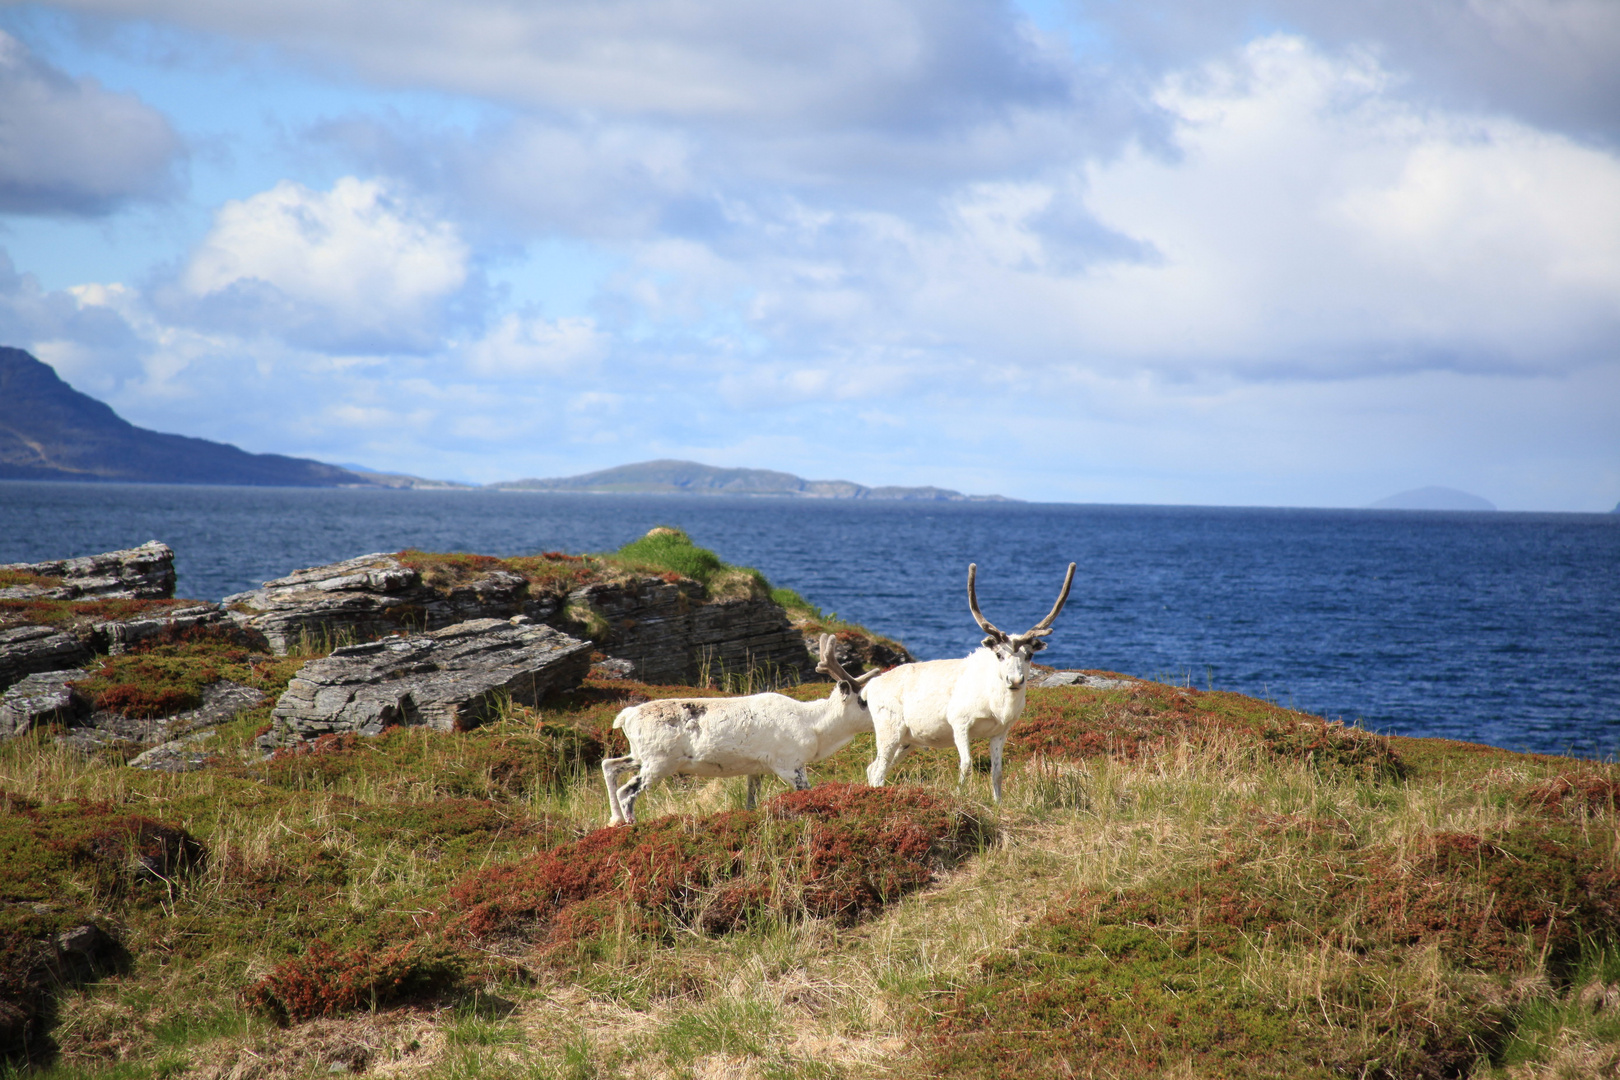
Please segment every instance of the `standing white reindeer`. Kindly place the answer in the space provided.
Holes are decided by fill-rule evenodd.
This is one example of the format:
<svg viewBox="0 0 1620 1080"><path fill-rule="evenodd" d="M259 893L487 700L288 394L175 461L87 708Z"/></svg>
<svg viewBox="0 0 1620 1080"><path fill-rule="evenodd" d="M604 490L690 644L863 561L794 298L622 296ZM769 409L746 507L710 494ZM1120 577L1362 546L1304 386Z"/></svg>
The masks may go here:
<svg viewBox="0 0 1620 1080"><path fill-rule="evenodd" d="M959 785L965 782L971 767L971 741L989 739L993 800L1001 801L1002 751L1008 733L1023 712L1032 655L1047 646L1043 639L1068 598L1076 566L1070 562L1061 593L1048 615L1023 635L1010 636L990 623L980 611L975 592L976 564L969 565L967 589L971 613L985 634L981 647L965 658L905 664L883 673L865 689L876 734L877 753L867 772L868 784L881 787L888 773L918 747L948 748L954 745L959 755Z"/></svg>
<svg viewBox="0 0 1620 1080"><path fill-rule="evenodd" d="M829 675L837 682L828 700L800 702L780 694L767 693L738 698L667 699L649 702L620 711L613 726L624 731L630 745L630 754L601 762L611 810L608 825L635 824L634 803L644 790L665 777L678 774L714 777L748 776L747 807L756 807L760 777L771 772L801 791L809 786L805 766L837 753L857 735L872 730L872 719L861 690L879 672L874 670L857 678L849 676L836 660L834 635L821 636L818 671ZM620 788L617 777L633 768L639 774Z"/></svg>

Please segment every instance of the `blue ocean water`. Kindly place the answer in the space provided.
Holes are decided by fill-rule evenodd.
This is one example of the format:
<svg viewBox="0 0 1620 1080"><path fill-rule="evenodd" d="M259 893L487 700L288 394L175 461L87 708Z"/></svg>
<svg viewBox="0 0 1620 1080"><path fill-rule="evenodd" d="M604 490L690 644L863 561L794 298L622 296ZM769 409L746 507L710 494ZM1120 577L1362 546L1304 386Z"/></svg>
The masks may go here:
<svg viewBox="0 0 1620 1080"><path fill-rule="evenodd" d="M1079 563L1074 592L1041 659L1062 667L1096 668L1244 692L1384 732L1452 737L1515 749L1607 757L1620 750L1620 515L1478 513L1009 504L920 504L683 497L572 496L493 492L413 492L0 482L0 563L92 553L161 539L176 549L180 595L214 600L292 570L369 552L410 547L500 554L612 550L658 524L677 524L730 562L750 565L830 611L902 640L922 659L964 655L981 637L965 606L965 566L979 563L979 601L988 619L1016 633L1046 614L1070 560Z"/></svg>

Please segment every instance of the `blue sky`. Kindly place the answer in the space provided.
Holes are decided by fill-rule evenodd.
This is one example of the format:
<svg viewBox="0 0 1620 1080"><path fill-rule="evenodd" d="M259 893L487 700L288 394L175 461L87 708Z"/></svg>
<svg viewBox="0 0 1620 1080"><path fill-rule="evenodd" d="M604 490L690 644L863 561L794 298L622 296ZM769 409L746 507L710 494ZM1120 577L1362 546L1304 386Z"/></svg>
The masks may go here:
<svg viewBox="0 0 1620 1080"><path fill-rule="evenodd" d="M1608 0L1239 0L997 3L955 0L465 2L80 0L0 7L0 342L27 348L141 426L338 462L473 481L564 475L664 456L880 484L927 484L1056 501L1351 506L1431 483L1476 492L1506 509L1609 510L1620 498L1620 5Z"/></svg>

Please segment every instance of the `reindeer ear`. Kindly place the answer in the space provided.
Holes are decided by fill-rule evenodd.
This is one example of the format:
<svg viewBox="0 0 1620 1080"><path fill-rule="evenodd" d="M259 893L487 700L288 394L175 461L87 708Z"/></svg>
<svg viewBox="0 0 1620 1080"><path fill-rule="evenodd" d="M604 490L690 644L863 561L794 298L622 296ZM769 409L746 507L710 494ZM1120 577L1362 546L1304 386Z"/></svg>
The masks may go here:
<svg viewBox="0 0 1620 1080"><path fill-rule="evenodd" d="M1003 639L996 636L987 636L980 642L983 647L992 649Z"/></svg>
<svg viewBox="0 0 1620 1080"><path fill-rule="evenodd" d="M1039 638L1036 638L1030 643L1031 651L1034 652L1046 649L1048 647L1047 642Z"/></svg>

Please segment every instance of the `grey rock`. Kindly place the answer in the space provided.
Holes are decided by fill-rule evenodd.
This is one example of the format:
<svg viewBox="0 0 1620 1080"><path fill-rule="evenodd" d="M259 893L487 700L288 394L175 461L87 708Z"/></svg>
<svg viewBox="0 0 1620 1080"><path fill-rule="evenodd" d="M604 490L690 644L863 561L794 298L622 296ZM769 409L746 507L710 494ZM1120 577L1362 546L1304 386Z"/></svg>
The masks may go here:
<svg viewBox="0 0 1620 1080"><path fill-rule="evenodd" d="M90 628L91 643L99 650L115 655L123 653L143 641L175 635L194 629L208 627L237 629L219 604L205 603L189 607L171 609L160 614L133 620L101 622Z"/></svg>
<svg viewBox="0 0 1620 1080"><path fill-rule="evenodd" d="M324 566L305 569L265 583L260 589L225 597L224 602L237 624L262 635L278 655L306 646L326 648L334 644L364 642L405 630L433 630L476 618L507 618L520 613L541 619L558 611L556 602L530 604L526 578L506 570L488 571L470 582L442 592L424 583L419 572L404 565L390 553L375 553Z"/></svg>
<svg viewBox="0 0 1620 1080"><path fill-rule="evenodd" d="M392 724L423 725L442 731L471 729L496 715L504 699L532 707L550 690L577 687L589 670L592 646L547 626L523 620L476 619L438 630L343 647L302 667L272 711L273 728L260 742L267 749L333 733L377 734Z"/></svg>
<svg viewBox="0 0 1620 1080"><path fill-rule="evenodd" d="M202 731L181 738L162 743L139 754L128 762L131 767L145 770L178 773L195 771L207 766L213 756L201 749L201 744L211 739L217 734L213 731Z"/></svg>
<svg viewBox="0 0 1620 1080"><path fill-rule="evenodd" d="M74 635L51 627L27 625L0 630L0 691L9 688L27 675L79 667L90 663L93 658L92 651Z"/></svg>
<svg viewBox="0 0 1620 1080"><path fill-rule="evenodd" d="M85 668L32 673L13 685L0 696L0 739L22 735L37 726L55 722L71 723L90 714L91 704L68 683L88 676Z"/></svg>
<svg viewBox="0 0 1620 1080"><path fill-rule="evenodd" d="M18 586L0 590L0 599L40 598L57 599L112 599L116 598L157 599L172 597L175 585L174 552L165 544L154 540L135 548L61 560L0 565L0 569L62 579L58 586Z"/></svg>
<svg viewBox="0 0 1620 1080"><path fill-rule="evenodd" d="M246 630L261 634L273 650L283 654L307 643L320 647L373 640L405 630L429 632L475 619L525 617L572 635L581 631L574 617L590 611L596 645L605 655L628 662L632 677L654 683L692 683L751 673L794 683L814 668L800 634L792 628L782 607L767 599L710 600L701 584L683 579L673 582L650 575L579 587L564 597L530 595L525 577L497 568L448 589L436 589L391 554L378 553L296 572L225 600L231 618Z"/></svg>
<svg viewBox="0 0 1620 1080"><path fill-rule="evenodd" d="M86 977L103 968L110 966L116 958L119 948L117 941L103 929L94 923L85 923L62 932L54 938L54 954L49 963L50 973L58 978L74 979Z"/></svg>
<svg viewBox="0 0 1620 1080"><path fill-rule="evenodd" d="M588 608L606 621L606 629L597 637L599 649L608 656L630 662L634 678L644 682L668 684L698 684L751 675L760 682L799 682L810 669L801 635L789 624L785 610L768 599L706 600L702 586L693 581L668 582L659 577L645 576L614 584L599 583L579 588L568 595L568 609Z"/></svg>
<svg viewBox="0 0 1620 1080"><path fill-rule="evenodd" d="M1098 689L1114 689L1132 685L1137 680L1123 679L1113 679L1091 675L1078 671L1054 671L1033 684L1037 687L1080 686Z"/></svg>

